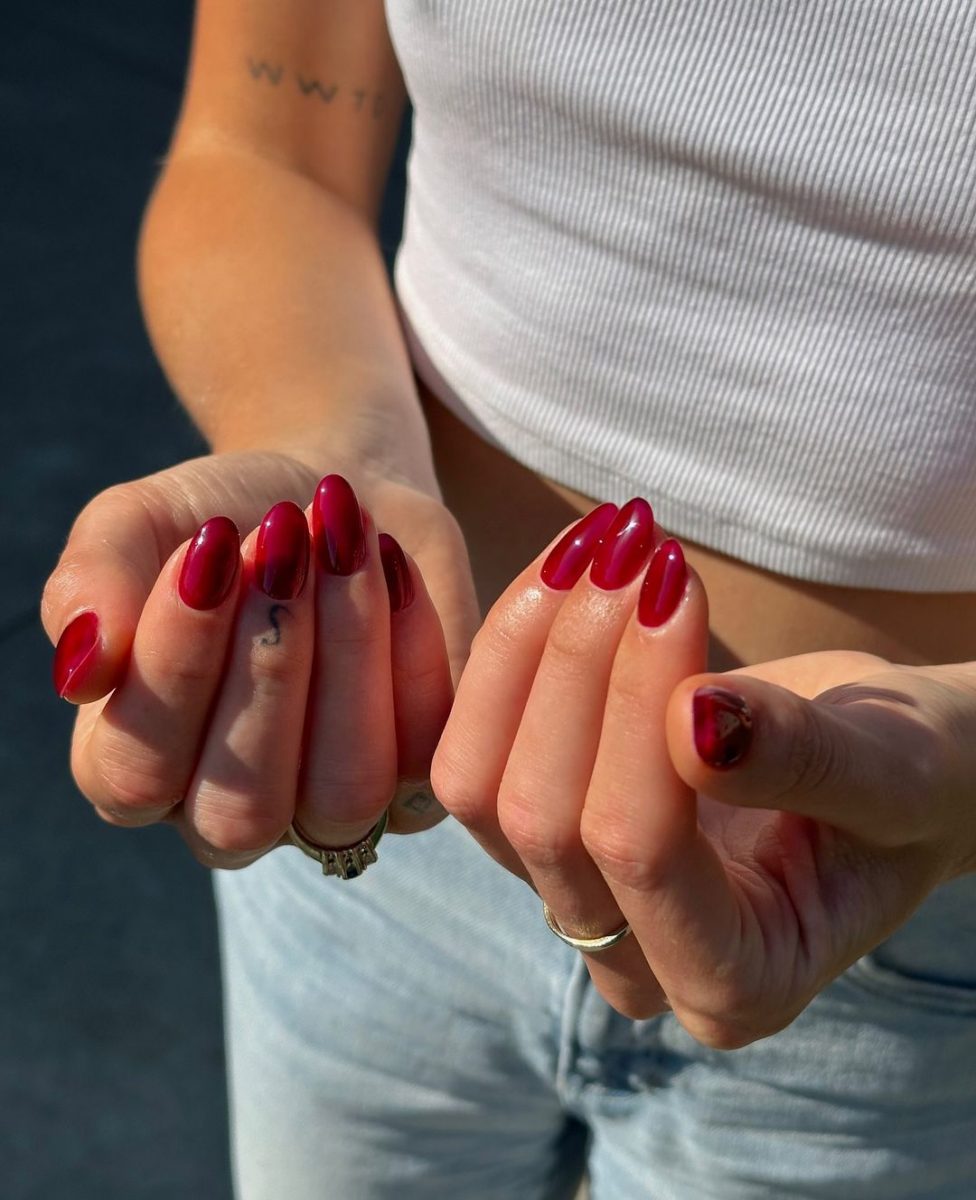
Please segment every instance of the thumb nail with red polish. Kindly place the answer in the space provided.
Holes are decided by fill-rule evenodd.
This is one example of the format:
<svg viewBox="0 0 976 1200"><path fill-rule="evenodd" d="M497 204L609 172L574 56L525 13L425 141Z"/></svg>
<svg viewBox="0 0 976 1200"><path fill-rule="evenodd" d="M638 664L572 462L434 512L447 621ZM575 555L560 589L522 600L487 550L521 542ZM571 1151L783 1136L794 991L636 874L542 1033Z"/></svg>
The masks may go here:
<svg viewBox="0 0 976 1200"><path fill-rule="evenodd" d="M98 617L94 612L88 611L80 614L63 631L56 648L52 672L53 683L59 697L64 698L69 690L82 684L88 677L97 659L100 642Z"/></svg>
<svg viewBox="0 0 976 1200"><path fill-rule="evenodd" d="M707 686L697 689L693 697L693 728L695 745L699 756L710 768L723 769L733 766L745 756L751 744L753 725L752 713L743 697L721 687Z"/></svg>

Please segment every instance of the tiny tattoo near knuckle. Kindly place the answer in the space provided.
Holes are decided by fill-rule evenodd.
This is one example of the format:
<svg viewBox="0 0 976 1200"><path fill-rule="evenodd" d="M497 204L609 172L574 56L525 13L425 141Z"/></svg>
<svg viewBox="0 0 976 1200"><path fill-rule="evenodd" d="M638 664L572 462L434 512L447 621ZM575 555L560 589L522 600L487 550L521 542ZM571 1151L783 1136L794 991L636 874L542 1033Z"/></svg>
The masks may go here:
<svg viewBox="0 0 976 1200"><path fill-rule="evenodd" d="M424 814L428 812L434 803L433 797L428 793L419 790L403 802L403 807L408 808L419 814Z"/></svg>
<svg viewBox="0 0 976 1200"><path fill-rule="evenodd" d="M262 646L276 646L282 641L282 632L278 614L288 614L289 610L283 604L275 604L270 608L268 616L269 621L272 627L272 632L266 634L260 637L259 641Z"/></svg>

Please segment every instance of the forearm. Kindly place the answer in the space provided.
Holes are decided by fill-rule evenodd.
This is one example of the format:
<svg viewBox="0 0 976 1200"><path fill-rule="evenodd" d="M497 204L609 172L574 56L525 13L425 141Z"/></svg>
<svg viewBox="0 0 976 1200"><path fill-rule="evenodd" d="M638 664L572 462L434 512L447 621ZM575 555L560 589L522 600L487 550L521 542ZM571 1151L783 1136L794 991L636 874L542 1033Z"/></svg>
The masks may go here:
<svg viewBox="0 0 976 1200"><path fill-rule="evenodd" d="M247 150L222 145L181 150L169 163L149 206L140 243L140 287L150 338L176 392L215 450L266 448L284 450L318 463L337 447L395 476L405 472L436 489L427 433L377 239L363 214L302 173Z"/></svg>

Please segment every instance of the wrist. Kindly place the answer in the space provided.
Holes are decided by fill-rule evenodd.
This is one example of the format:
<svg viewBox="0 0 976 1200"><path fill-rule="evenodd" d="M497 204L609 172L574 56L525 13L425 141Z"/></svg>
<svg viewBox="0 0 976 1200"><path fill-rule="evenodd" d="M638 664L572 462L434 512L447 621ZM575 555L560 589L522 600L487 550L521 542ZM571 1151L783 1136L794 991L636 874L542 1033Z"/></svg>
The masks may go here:
<svg viewBox="0 0 976 1200"><path fill-rule="evenodd" d="M427 426L418 402L414 399L412 407L409 402L322 408L310 419L273 429L259 428L248 422L227 422L227 429L211 430L211 447L214 453L262 452L282 455L302 465L317 477L336 471L360 482L388 481L401 483L442 500L434 466Z"/></svg>

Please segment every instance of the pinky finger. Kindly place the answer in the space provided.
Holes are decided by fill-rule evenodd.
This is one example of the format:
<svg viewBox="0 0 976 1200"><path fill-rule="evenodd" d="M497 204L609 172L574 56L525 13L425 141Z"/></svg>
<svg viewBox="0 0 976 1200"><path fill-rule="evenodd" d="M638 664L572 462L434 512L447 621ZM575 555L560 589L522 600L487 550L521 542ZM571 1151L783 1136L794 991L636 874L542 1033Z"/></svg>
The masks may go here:
<svg viewBox="0 0 976 1200"><path fill-rule="evenodd" d="M398 786L390 808L391 832L414 833L434 826L447 815L434 796L429 783L431 762L439 739L447 721L454 695L449 658L443 628L417 565L390 534L379 533L379 548L390 601L391 637L391 662L397 753Z"/></svg>

